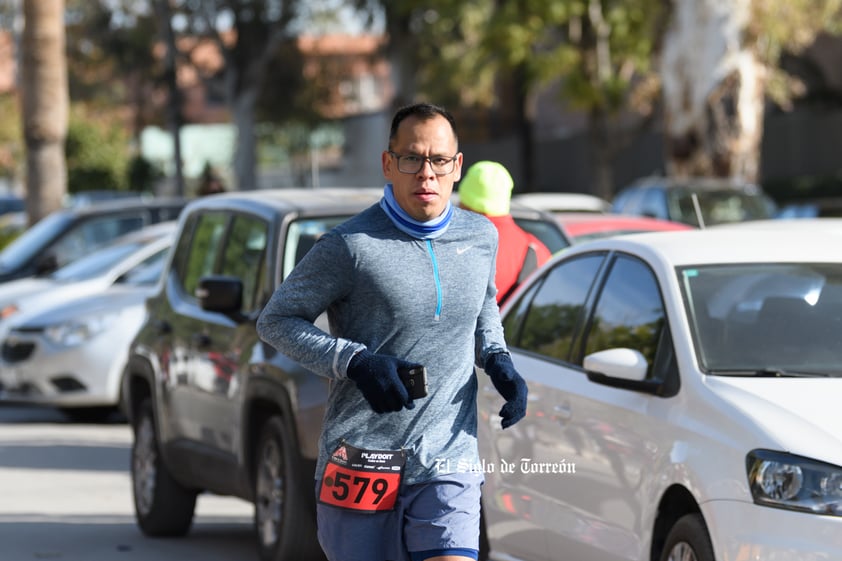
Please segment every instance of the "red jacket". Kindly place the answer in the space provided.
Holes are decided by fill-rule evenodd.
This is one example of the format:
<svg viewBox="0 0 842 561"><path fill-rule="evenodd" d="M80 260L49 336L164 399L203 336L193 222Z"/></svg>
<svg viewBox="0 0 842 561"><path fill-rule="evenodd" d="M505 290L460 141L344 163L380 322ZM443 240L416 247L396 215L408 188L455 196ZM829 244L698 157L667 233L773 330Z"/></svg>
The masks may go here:
<svg viewBox="0 0 842 561"><path fill-rule="evenodd" d="M499 238L495 280L498 304L502 303L503 298L508 295L513 287L517 284L517 280L523 266L529 244L534 245L537 255L538 267L551 258L550 250L536 237L520 228L516 223L511 215L486 217L497 227Z"/></svg>

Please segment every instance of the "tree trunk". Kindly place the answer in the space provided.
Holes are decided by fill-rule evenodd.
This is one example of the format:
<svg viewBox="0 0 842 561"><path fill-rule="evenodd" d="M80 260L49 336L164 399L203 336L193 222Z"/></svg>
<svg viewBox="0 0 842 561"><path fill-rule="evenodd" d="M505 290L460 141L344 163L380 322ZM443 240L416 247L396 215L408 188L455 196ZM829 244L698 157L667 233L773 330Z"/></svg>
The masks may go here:
<svg viewBox="0 0 842 561"><path fill-rule="evenodd" d="M173 162L175 195L181 197L185 196L185 185L183 173L181 141L180 133L182 126L182 97L177 78L177 67L176 63L177 49L174 31L172 25L172 17L169 0L156 0L155 9L166 49L164 77L168 92L167 109L167 120L173 143Z"/></svg>
<svg viewBox="0 0 842 561"><path fill-rule="evenodd" d="M25 0L23 5L25 24L22 39L22 73L23 134L27 152L26 159L27 210L30 224L34 224L49 213L60 208L67 189L67 173L65 147L68 123L69 101L64 19L64 0Z"/></svg>
<svg viewBox="0 0 842 561"><path fill-rule="evenodd" d="M237 92L233 102L233 116L237 132L236 147L234 157L234 170L238 190L254 190L259 188L256 171L257 165L257 146L255 128L255 108L258 95L256 84Z"/></svg>
<svg viewBox="0 0 842 561"><path fill-rule="evenodd" d="M675 0L673 19L665 37L661 70L665 112L665 157L668 175L686 176L690 175L724 177L753 182L758 180L765 83L764 67L749 46L744 44L745 29L749 22L750 0L736 0L727 4L716 0Z"/></svg>
<svg viewBox="0 0 842 561"><path fill-rule="evenodd" d="M593 108L588 114L588 128L591 150L591 163L593 174L592 188L591 192L597 196L610 201L614 193L612 164L617 150L614 143L619 144L612 136L611 127L608 116L605 111L599 108Z"/></svg>

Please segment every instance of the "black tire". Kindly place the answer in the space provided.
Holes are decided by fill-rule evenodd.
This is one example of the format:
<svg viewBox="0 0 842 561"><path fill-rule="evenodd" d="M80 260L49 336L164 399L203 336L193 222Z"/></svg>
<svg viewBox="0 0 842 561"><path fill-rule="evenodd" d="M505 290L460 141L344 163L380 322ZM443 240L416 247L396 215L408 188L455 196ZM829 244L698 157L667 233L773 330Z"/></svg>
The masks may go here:
<svg viewBox="0 0 842 561"><path fill-rule="evenodd" d="M290 428L280 416L273 416L263 425L255 452L253 480L254 490L254 523L259 554L262 561L304 560L325 560L316 536L314 482L312 475L306 474Z"/></svg>
<svg viewBox="0 0 842 561"><path fill-rule="evenodd" d="M715 561L714 553L706 525L700 514L695 513L682 516L673 526L668 533L664 548L660 557L660 561Z"/></svg>
<svg viewBox="0 0 842 561"><path fill-rule="evenodd" d="M158 443L152 406L150 400L145 400L140 405L133 423L134 435L131 458L131 477L136 520L140 528L145 535L153 537L177 537L186 535L190 529L194 515L197 492L183 487L173 478L163 460Z"/></svg>

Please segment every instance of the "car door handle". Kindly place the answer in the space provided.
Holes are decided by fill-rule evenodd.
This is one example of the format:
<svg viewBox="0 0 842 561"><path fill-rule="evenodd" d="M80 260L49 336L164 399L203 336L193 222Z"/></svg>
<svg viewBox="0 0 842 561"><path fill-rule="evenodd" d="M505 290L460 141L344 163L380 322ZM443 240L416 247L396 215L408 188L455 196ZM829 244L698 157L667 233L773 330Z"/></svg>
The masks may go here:
<svg viewBox="0 0 842 561"><path fill-rule="evenodd" d="M207 334L201 333L194 333L191 337L191 341L195 347L201 349L206 348L210 346L212 342L211 338Z"/></svg>

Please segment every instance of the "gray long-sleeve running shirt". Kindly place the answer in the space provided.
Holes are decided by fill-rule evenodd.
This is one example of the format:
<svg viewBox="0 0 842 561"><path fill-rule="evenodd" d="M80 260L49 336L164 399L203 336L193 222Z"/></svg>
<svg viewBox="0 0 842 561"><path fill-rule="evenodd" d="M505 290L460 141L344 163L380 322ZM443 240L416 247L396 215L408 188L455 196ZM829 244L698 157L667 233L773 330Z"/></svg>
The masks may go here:
<svg viewBox="0 0 842 561"><path fill-rule="evenodd" d="M343 440L356 447L374 450L406 450L405 483L423 482L442 474L442 466L477 465L479 461L476 438L476 411L477 381L473 368L478 358L481 365L490 353L507 352L494 287L497 232L491 222L481 215L456 208L445 234L430 240L415 239L397 229L379 205L374 205L323 236L276 290L257 322L260 338L315 373L333 379L320 440L316 478L320 477L330 455ZM415 401L415 409L383 414L375 413L346 372L351 357L363 348L427 366L428 396ZM328 314L330 334L318 329L313 323L324 310Z"/></svg>

